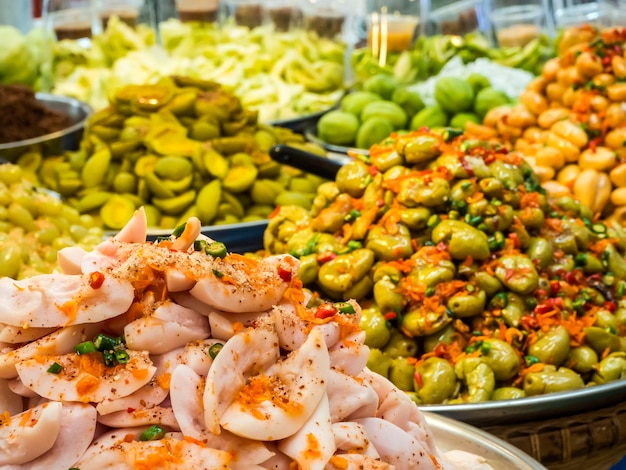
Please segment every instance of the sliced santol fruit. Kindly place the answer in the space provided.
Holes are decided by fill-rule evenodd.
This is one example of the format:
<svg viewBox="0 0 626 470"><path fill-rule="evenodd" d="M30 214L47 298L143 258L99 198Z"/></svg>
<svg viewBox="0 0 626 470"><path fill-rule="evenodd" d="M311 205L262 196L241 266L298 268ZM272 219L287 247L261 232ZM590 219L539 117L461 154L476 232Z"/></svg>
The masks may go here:
<svg viewBox="0 0 626 470"><path fill-rule="evenodd" d="M23 464L40 456L52 448L61 428L62 409L63 405L57 402L46 403L9 418L2 418L0 429L0 465Z"/></svg>
<svg viewBox="0 0 626 470"><path fill-rule="evenodd" d="M240 436L258 440L280 440L295 434L307 421L314 412L326 392L330 363L327 349L320 330L312 330L304 344L285 358L259 374L249 378L243 387L236 388L233 400L221 417L220 424L226 429ZM210 372L209 378L223 352L223 349ZM207 387L212 385L208 378Z"/></svg>
<svg viewBox="0 0 626 470"><path fill-rule="evenodd" d="M63 400L70 401L98 403L107 399L113 399L127 396L139 389L150 381L156 370L146 352L127 350L129 357L126 363L113 366L106 366L102 358L96 353L79 355L74 353L58 356L40 356L20 362L16 366L20 378L24 384L45 398L59 401Z"/></svg>
<svg viewBox="0 0 626 470"><path fill-rule="evenodd" d="M97 272L89 275L70 275L54 273L17 281L7 278L0 278L0 296L4 299L0 306L0 317L4 323L20 327L26 325L30 327L58 327L70 325L99 322L116 316L126 311L130 306L134 297L134 291L130 282Z"/></svg>

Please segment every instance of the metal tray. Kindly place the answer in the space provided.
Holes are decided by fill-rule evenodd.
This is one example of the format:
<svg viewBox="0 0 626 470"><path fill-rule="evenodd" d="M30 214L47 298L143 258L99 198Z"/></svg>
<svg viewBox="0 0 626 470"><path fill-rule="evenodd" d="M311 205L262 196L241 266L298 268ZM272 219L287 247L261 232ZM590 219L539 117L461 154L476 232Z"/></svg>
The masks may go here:
<svg viewBox="0 0 626 470"><path fill-rule="evenodd" d="M260 220L262 221L247 222L225 225L206 226L202 227L202 233L210 238L224 243L229 251L238 253L253 252L263 249L263 234L268 224L269 220ZM148 240L153 240L160 236L170 236L173 230L152 230L148 229Z"/></svg>
<svg viewBox="0 0 626 470"><path fill-rule="evenodd" d="M51 109L60 112L69 116L71 125L65 129L59 131L34 138L8 143L0 144L0 157L12 162L26 151L31 149L40 151L47 156L61 153L66 150L74 150L78 149L87 120L93 111L91 107L85 103L76 99L44 93L36 93L35 96L42 104Z"/></svg>
<svg viewBox="0 0 626 470"><path fill-rule="evenodd" d="M508 443L486 432L464 423L429 412L423 412L426 420L433 434L434 441L438 449L442 452L453 450L460 450L468 452L484 457L494 470L545 470L545 467L522 451Z"/></svg>
<svg viewBox="0 0 626 470"><path fill-rule="evenodd" d="M607 407L623 402L626 398L626 379L605 384L587 387L582 389L511 400L493 401L480 403L447 405L420 405L421 410L439 414L457 420L477 426L488 425L504 425L524 422L541 421L553 418L566 417Z"/></svg>

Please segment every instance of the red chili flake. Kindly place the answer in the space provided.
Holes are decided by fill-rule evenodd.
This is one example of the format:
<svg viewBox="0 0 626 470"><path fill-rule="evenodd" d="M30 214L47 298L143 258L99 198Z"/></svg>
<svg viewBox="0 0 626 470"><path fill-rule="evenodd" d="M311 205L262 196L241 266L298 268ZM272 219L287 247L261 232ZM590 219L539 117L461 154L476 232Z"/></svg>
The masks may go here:
<svg viewBox="0 0 626 470"><path fill-rule="evenodd" d="M462 166L467 172L470 177L474 176L474 174L473 170L469 164L464 158L460 158L460 162Z"/></svg>
<svg viewBox="0 0 626 470"><path fill-rule="evenodd" d="M617 309L617 305L615 302L611 301L605 301L603 305L603 307L610 311L612 313L616 311Z"/></svg>
<svg viewBox="0 0 626 470"><path fill-rule="evenodd" d="M333 316L337 313L338 310L333 306L329 304L325 304L318 307L314 316L319 319L324 319L329 318Z"/></svg>
<svg viewBox="0 0 626 470"><path fill-rule="evenodd" d="M105 277L101 272L95 271L89 274L89 284L91 288L95 289L99 289L103 284Z"/></svg>
<svg viewBox="0 0 626 470"><path fill-rule="evenodd" d="M420 373L416 371L414 374L414 378L416 383L419 388L421 388L423 387L423 383L422 378Z"/></svg>
<svg viewBox="0 0 626 470"><path fill-rule="evenodd" d="M127 413L132 413L136 411L134 408L128 407L127 409Z"/></svg>
<svg viewBox="0 0 626 470"><path fill-rule="evenodd" d="M377 207L379 207L379 208L384 206L385 204L385 203L384 199L380 198L382 199L378 199L376 202Z"/></svg>
<svg viewBox="0 0 626 470"><path fill-rule="evenodd" d="M322 253L318 254L316 258L318 262L323 264L332 260L336 258L337 254L329 251L329 252Z"/></svg>
<svg viewBox="0 0 626 470"><path fill-rule="evenodd" d="M553 306L549 303L551 302L545 302L547 303L542 303L536 306L534 310L535 313L541 315L541 314L545 314L553 310Z"/></svg>
<svg viewBox="0 0 626 470"><path fill-rule="evenodd" d="M390 321L395 319L397 318L397 314L394 312L387 312L389 313L385 313L384 316L385 319Z"/></svg>
<svg viewBox="0 0 626 470"><path fill-rule="evenodd" d="M292 278L292 274L291 270L286 269L281 266L280 265L277 269L279 277L284 281L286 282L290 282Z"/></svg>
<svg viewBox="0 0 626 470"><path fill-rule="evenodd" d="M521 248L521 243L517 234L518 233L512 232L507 236L513 241L514 245L514 247L517 249Z"/></svg>
<svg viewBox="0 0 626 470"><path fill-rule="evenodd" d="M552 281L550 281L550 289L552 294L556 294L561 290L561 286L560 281L554 280Z"/></svg>
<svg viewBox="0 0 626 470"><path fill-rule="evenodd" d="M602 60L602 64L606 66L610 64L611 62L611 57L609 56L604 56Z"/></svg>

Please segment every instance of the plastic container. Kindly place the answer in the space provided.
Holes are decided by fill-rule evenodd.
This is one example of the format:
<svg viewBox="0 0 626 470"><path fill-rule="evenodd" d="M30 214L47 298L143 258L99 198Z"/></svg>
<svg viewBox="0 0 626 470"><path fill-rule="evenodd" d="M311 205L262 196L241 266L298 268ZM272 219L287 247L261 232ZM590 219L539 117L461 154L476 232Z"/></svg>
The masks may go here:
<svg viewBox="0 0 626 470"><path fill-rule="evenodd" d="M272 23L276 31L285 32L300 26L302 19L302 13L297 3L289 0L271 0L265 2L265 8L268 21Z"/></svg>
<svg viewBox="0 0 626 470"><path fill-rule="evenodd" d="M252 28L260 26L265 22L265 11L264 2L257 0L226 0L226 15L229 20L231 17L236 25Z"/></svg>
<svg viewBox="0 0 626 470"><path fill-rule="evenodd" d="M513 5L496 8L491 11L490 17L493 28L496 41L500 47L520 47L525 45L546 31L546 12L541 4L536 4L527 3L523 4Z"/></svg>
<svg viewBox="0 0 626 470"><path fill-rule="evenodd" d="M219 0L176 0L176 9L179 20L183 22L203 22L210 23L218 21L219 5Z"/></svg>
<svg viewBox="0 0 626 470"><path fill-rule="evenodd" d="M368 45L376 56L378 51L401 52L409 49L414 39L418 35L422 8L420 0L406 0L388 1L372 0L368 6L367 29Z"/></svg>
<svg viewBox="0 0 626 470"><path fill-rule="evenodd" d="M101 32L102 27L97 14L95 2L88 0L45 0L43 7L44 19L47 29L53 32L58 40L69 39L73 40L90 39L92 36Z"/></svg>
<svg viewBox="0 0 626 470"><path fill-rule="evenodd" d="M117 16L123 22L133 28L137 25L141 8L143 4L143 0L98 0L97 5L98 16L99 16L102 22L102 28L106 29L109 21L112 16Z"/></svg>
<svg viewBox="0 0 626 470"><path fill-rule="evenodd" d="M348 3L344 0L303 0L300 6L303 17L303 24L305 29L315 33L320 37L332 38L333 39L341 37L344 33L344 29L348 20Z"/></svg>
<svg viewBox="0 0 626 470"><path fill-rule="evenodd" d="M574 0L553 0L553 6L555 25L559 29L588 24L598 28L623 25L624 13L620 12L617 3L602 0L593 2L586 2Z"/></svg>
<svg viewBox="0 0 626 470"><path fill-rule="evenodd" d="M478 30L488 35L490 28L490 24L485 11L485 4L480 0L463 0L459 1L447 2L447 4L438 8L434 8L428 15L428 34L464 35L477 30Z"/></svg>

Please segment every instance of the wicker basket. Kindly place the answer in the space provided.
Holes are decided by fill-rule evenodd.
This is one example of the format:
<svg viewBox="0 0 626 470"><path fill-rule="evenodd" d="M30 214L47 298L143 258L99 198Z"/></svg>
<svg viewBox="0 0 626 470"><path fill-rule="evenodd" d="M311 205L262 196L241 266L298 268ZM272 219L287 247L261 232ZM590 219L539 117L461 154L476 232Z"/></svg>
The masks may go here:
<svg viewBox="0 0 626 470"><path fill-rule="evenodd" d="M607 470L620 461L626 453L626 402L613 406L564 418L559 418L511 425L481 426L482 429L497 436L522 450L551 470Z"/></svg>

